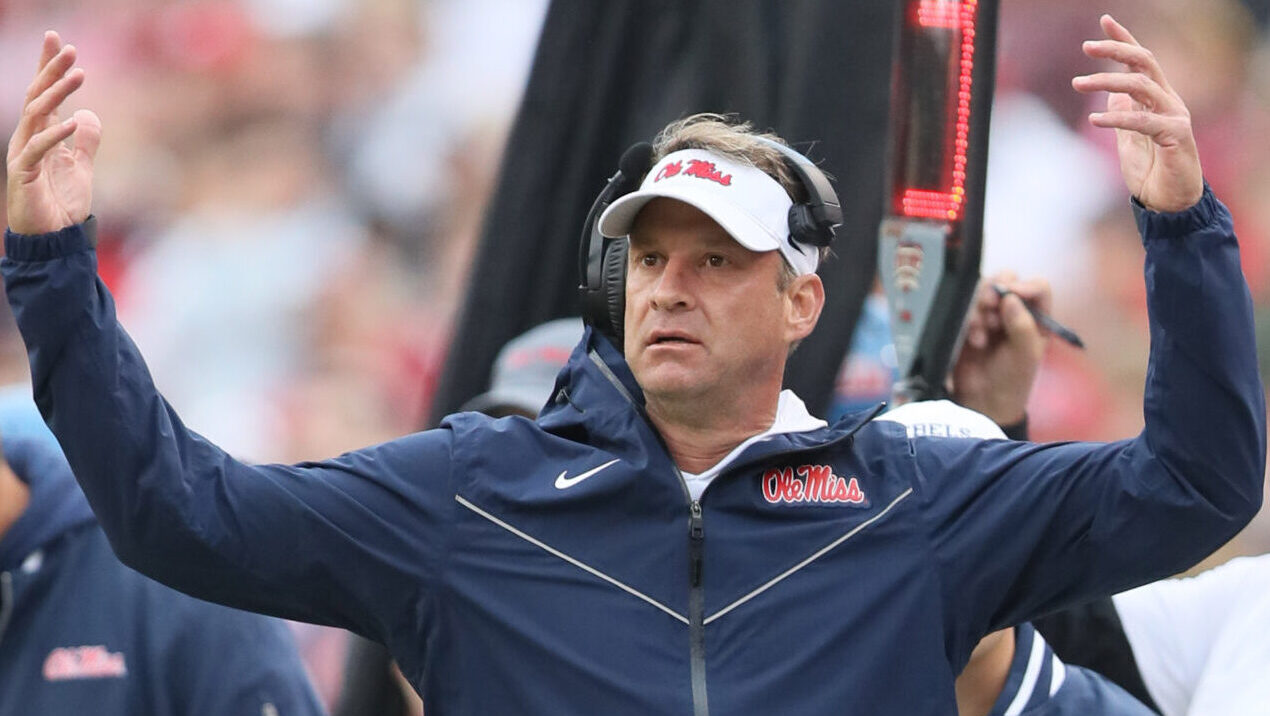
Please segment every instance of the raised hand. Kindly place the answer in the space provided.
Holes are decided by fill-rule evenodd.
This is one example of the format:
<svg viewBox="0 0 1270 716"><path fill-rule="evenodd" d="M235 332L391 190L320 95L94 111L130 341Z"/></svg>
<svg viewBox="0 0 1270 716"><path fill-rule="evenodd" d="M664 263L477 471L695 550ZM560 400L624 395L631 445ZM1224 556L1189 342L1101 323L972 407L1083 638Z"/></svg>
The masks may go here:
<svg viewBox="0 0 1270 716"><path fill-rule="evenodd" d="M1082 49L1091 58L1112 60L1125 66L1125 72L1107 72L1075 77L1072 82L1074 89L1085 93L1106 91L1110 93L1106 112L1092 113L1088 119L1094 126L1115 129L1122 173L1129 191L1150 210L1175 213L1193 206L1203 194L1203 177L1188 110L1180 97L1170 86L1154 55L1137 41L1129 31L1108 15L1102 15L1100 24L1108 39L1084 42Z"/></svg>
<svg viewBox="0 0 1270 716"><path fill-rule="evenodd" d="M987 416L1000 425L1012 425L1024 419L1028 399L1045 349L1047 338L1024 304L1024 300L1045 312L1050 312L1051 292L1048 282L1043 279L1019 280L1012 272L1000 272L981 283L967 319L965 340L953 368L951 392L955 401ZM994 288L996 284L1010 292L1002 297Z"/></svg>
<svg viewBox="0 0 1270 716"><path fill-rule="evenodd" d="M82 109L64 121L59 119L59 110L66 98L84 83L84 71L73 67L76 57L74 45L63 45L58 35L50 31L45 34L40 58L35 77L26 93L22 115L7 148L8 180L6 190L9 228L17 234L38 234L50 232L87 220L91 206L93 159L100 142L101 124L95 113Z"/></svg>

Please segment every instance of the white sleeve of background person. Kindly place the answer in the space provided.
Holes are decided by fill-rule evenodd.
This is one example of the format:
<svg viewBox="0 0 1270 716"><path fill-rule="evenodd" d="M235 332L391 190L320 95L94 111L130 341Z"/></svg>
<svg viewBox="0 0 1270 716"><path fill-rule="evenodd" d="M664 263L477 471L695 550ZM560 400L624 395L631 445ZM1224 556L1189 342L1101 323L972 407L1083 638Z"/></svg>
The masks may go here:
<svg viewBox="0 0 1270 716"><path fill-rule="evenodd" d="M911 402L895 408L882 415L878 420L888 420L904 425L910 437L943 437L960 438L1007 439L999 426L986 416L947 400Z"/></svg>
<svg viewBox="0 0 1270 716"><path fill-rule="evenodd" d="M1160 581L1114 596L1114 602L1145 685L1164 716L1224 716L1262 714L1270 716L1270 554L1257 557L1239 558L1195 577Z"/></svg>

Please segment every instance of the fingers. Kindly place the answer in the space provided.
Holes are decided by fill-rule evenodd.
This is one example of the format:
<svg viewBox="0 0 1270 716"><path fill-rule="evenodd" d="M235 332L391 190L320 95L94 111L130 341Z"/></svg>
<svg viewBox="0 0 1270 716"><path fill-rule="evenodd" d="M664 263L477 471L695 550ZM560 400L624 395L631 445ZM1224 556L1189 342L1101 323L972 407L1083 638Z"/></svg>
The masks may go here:
<svg viewBox="0 0 1270 716"><path fill-rule="evenodd" d="M1073 89L1087 93L1101 91L1126 94L1144 106L1163 111L1184 111L1184 106L1169 84L1163 70L1152 52L1141 45L1131 33L1109 15L1103 15L1100 20L1101 26L1108 39L1087 41L1082 44L1082 51L1091 58L1112 61L1122 65L1128 70L1123 73L1100 73L1077 77L1072 80Z"/></svg>
<svg viewBox="0 0 1270 716"><path fill-rule="evenodd" d="M67 71L73 66L78 52L73 45L66 45L59 50L49 61L44 63L27 89L24 100L29 103L47 90L49 86L65 75Z"/></svg>
<svg viewBox="0 0 1270 716"><path fill-rule="evenodd" d="M999 330L999 295L993 288L993 284L990 279L979 284L966 323L966 342L973 348L982 349L988 346L992 332Z"/></svg>
<svg viewBox="0 0 1270 716"><path fill-rule="evenodd" d="M84 83L84 70L76 68L60 79L27 105L14 135L14 139L20 146L29 137L57 122L56 112L64 100Z"/></svg>
<svg viewBox="0 0 1270 716"><path fill-rule="evenodd" d="M55 31L50 30L45 32L43 39L41 53L36 70L37 75L58 52L62 48L60 37Z"/></svg>
<svg viewBox="0 0 1270 716"><path fill-rule="evenodd" d="M50 150L75 132L77 125L75 118L71 118L53 125L35 134L26 143L17 157L11 164L10 169L18 181L22 181L22 175L33 171Z"/></svg>
<svg viewBox="0 0 1270 716"><path fill-rule="evenodd" d="M1012 271L1001 271L982 282L976 294L975 301L966 324L966 343L973 348L984 349L1003 338L1014 339L1040 335L1040 329L1028 308L1030 306L1048 314L1052 306L1052 292L1049 282L1043 278L1019 279Z"/></svg>
<svg viewBox="0 0 1270 716"><path fill-rule="evenodd" d="M1017 293L1011 293L1002 298L1001 317L1004 331L1009 337L1027 337L1039 335L1040 329L1024 302L1023 298Z"/></svg>
<svg viewBox="0 0 1270 716"><path fill-rule="evenodd" d="M1184 119L1163 116L1149 111L1119 111L1115 112L1092 113L1088 119L1095 127L1127 130L1150 137L1159 147L1176 147L1194 143L1189 123Z"/></svg>
<svg viewBox="0 0 1270 716"><path fill-rule="evenodd" d="M1090 58L1115 62L1124 66L1131 71L1144 73L1162 85L1166 80L1162 69L1153 53L1149 50L1139 45L1112 40L1087 40L1082 45L1082 51Z"/></svg>
<svg viewBox="0 0 1270 716"><path fill-rule="evenodd" d="M1165 90L1162 86L1145 74L1137 73L1116 73L1098 73L1073 78L1072 83L1073 88L1082 93L1090 93L1102 91L1127 95L1140 105L1154 111L1169 113L1175 113L1181 110L1183 106L1174 95Z"/></svg>
<svg viewBox="0 0 1270 716"><path fill-rule="evenodd" d="M1032 279L1014 281L1007 286L1009 290L1027 304L1043 312L1048 313L1052 311L1052 289L1050 284L1046 279L1037 277Z"/></svg>
<svg viewBox="0 0 1270 716"><path fill-rule="evenodd" d="M83 84L85 74L83 69L77 68L71 70L46 89L26 106L26 114L35 117L45 117L56 112L57 109L66 98Z"/></svg>
<svg viewBox="0 0 1270 716"><path fill-rule="evenodd" d="M71 69L75 59L75 50L72 45L63 47L46 63L28 89L23 112L10 144L10 152L25 145L32 136L57 122L57 110L66 98L83 84L84 70L77 68Z"/></svg>
<svg viewBox="0 0 1270 716"><path fill-rule="evenodd" d="M1122 130L1145 135L1160 147L1183 147L1192 142L1189 113L1183 101L1171 87L1153 53L1142 45L1126 28L1109 15L1103 15L1099 23L1109 39L1084 42L1082 48L1089 57L1118 62L1127 68L1127 72L1103 72L1075 77L1072 81L1073 88L1081 93L1110 92L1107 112L1089 114L1089 121L1094 127Z"/></svg>
<svg viewBox="0 0 1270 716"><path fill-rule="evenodd" d="M1140 44L1127 28L1122 25L1109 14L1103 14L1100 18L1100 26L1109 38L1130 44L1140 46Z"/></svg>
<svg viewBox="0 0 1270 716"><path fill-rule="evenodd" d="M1025 303L1031 304L1049 300L1048 282L1042 279L1019 280L1013 272L1002 272L993 277L994 290L1000 297L998 316L999 329L1009 337L1034 334L1039 330Z"/></svg>

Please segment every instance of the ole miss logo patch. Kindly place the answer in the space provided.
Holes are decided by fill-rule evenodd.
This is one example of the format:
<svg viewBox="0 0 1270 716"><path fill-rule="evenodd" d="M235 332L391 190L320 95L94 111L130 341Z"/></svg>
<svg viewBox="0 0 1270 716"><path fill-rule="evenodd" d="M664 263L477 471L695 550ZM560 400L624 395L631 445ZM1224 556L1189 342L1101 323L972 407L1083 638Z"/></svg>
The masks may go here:
<svg viewBox="0 0 1270 716"><path fill-rule="evenodd" d="M845 478L834 474L829 465L802 465L797 467L774 468L766 470L762 475L761 486L764 499L770 504L800 504L804 505L835 504L859 507L868 507L870 503L860 486L857 477Z"/></svg>
<svg viewBox="0 0 1270 716"><path fill-rule="evenodd" d="M57 681L108 678L122 678L128 674L124 656L121 652L111 652L103 645L91 645L92 646L61 647L53 649L46 658L43 665L43 676L48 681Z"/></svg>

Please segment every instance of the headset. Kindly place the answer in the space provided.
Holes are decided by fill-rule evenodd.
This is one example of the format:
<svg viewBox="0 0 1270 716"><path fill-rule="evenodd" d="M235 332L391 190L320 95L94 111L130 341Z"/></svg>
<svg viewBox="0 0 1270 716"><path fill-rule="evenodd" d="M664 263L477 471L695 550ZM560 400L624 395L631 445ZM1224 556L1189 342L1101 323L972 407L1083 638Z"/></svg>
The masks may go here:
<svg viewBox="0 0 1270 716"><path fill-rule="evenodd" d="M595 199L587 215L579 247L579 259L581 315L586 324L608 337L619 351L623 348L624 335L625 287L628 247L627 238L605 238L598 229L598 220L608 206L619 197L637 189L644 176L652 167L652 147L645 141L630 146L621 156L618 169ZM830 246L842 221L842 212L837 195L827 176L804 155L781 143L762 137L753 137L781 153L788 168L805 190L806 200L792 204L788 212L789 242L798 253Z"/></svg>

